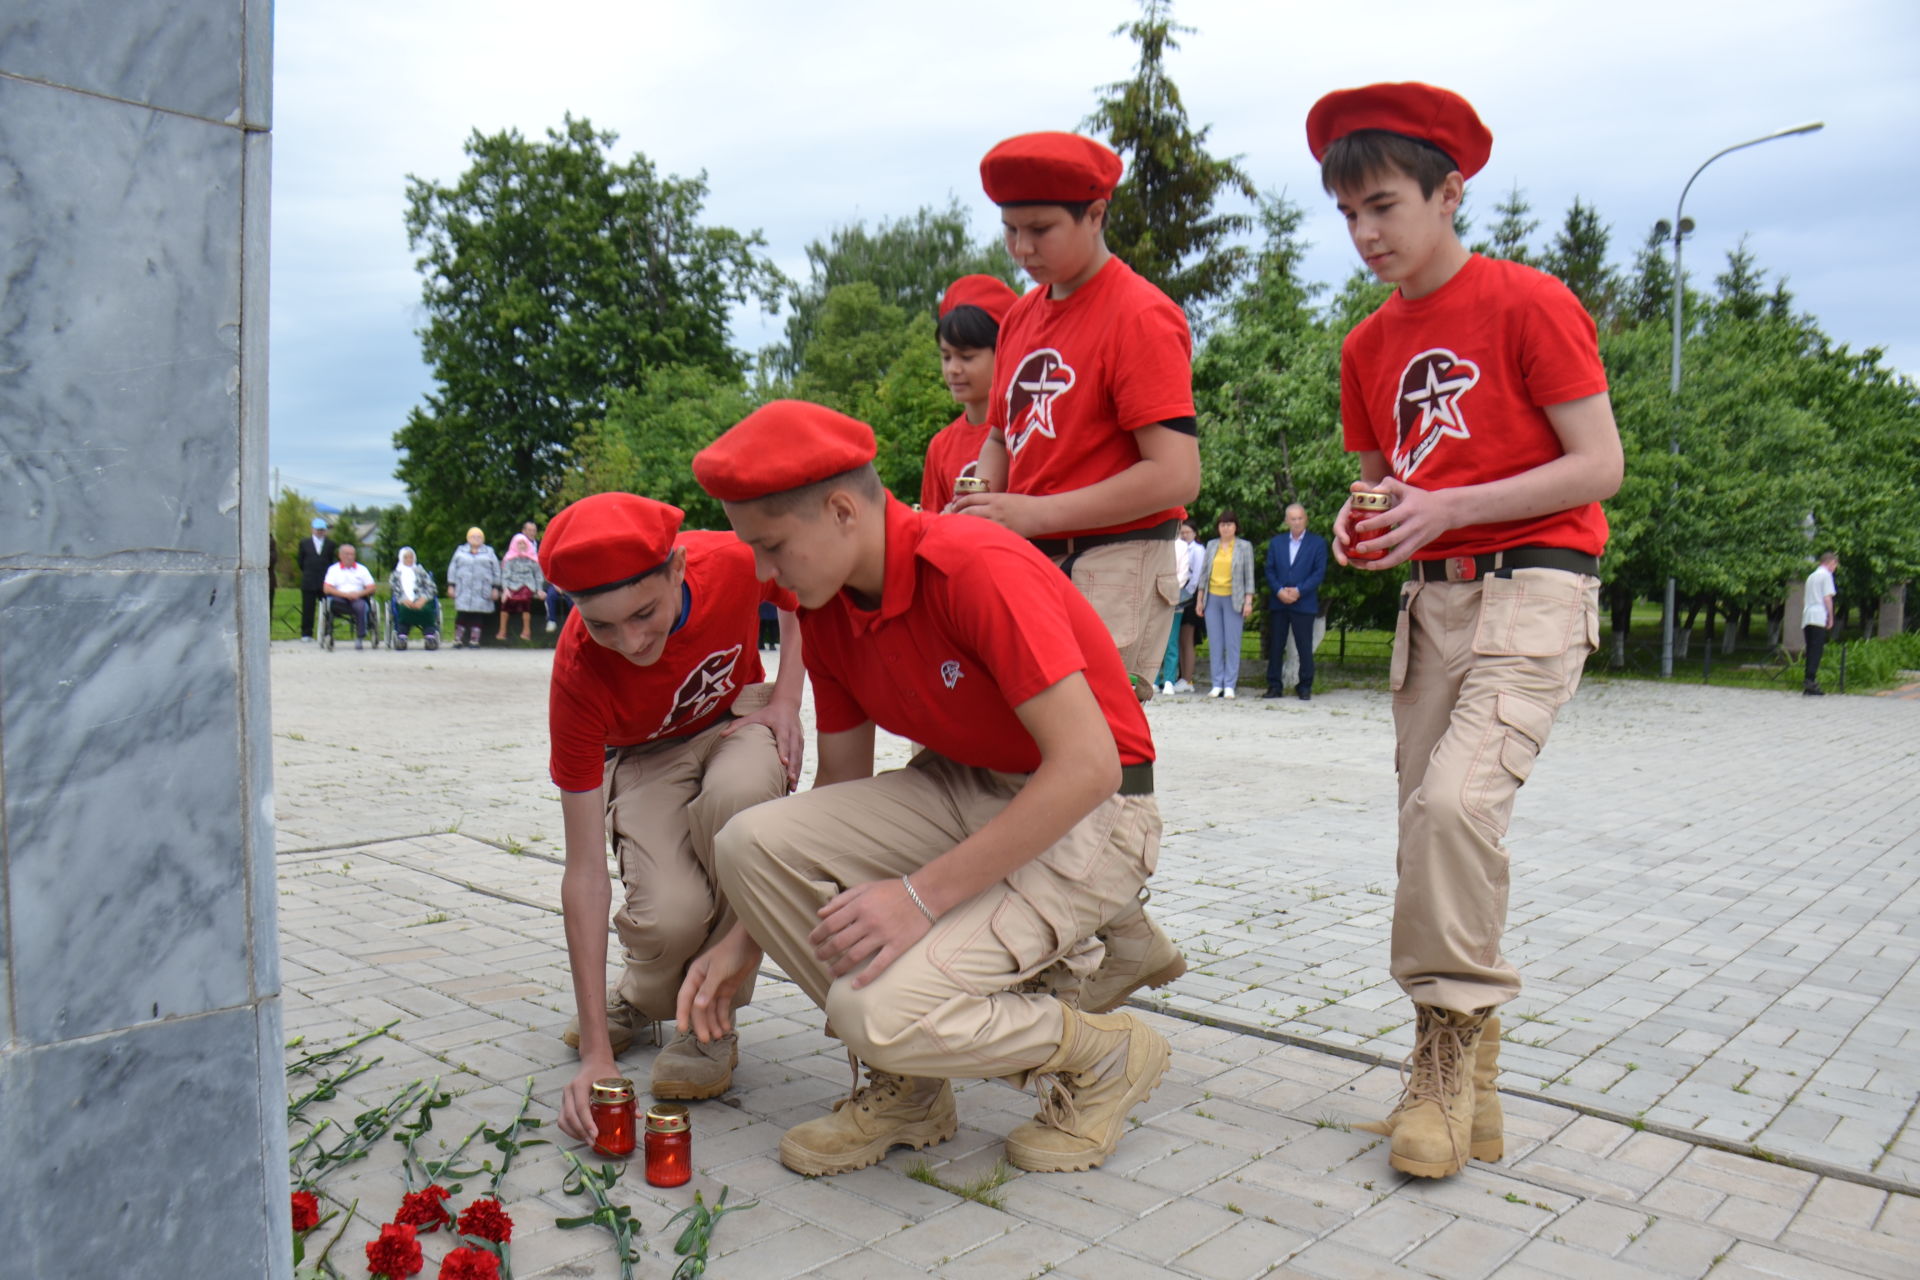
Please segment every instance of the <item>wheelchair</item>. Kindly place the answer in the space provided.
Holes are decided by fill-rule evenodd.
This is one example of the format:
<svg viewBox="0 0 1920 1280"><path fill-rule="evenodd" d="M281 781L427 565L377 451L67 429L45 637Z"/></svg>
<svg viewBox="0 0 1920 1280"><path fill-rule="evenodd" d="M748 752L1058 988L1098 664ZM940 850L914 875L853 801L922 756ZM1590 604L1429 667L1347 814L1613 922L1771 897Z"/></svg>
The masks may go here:
<svg viewBox="0 0 1920 1280"><path fill-rule="evenodd" d="M420 626L423 633L423 647L430 652L439 647L439 634L438 625L442 618L438 599L434 598L428 610L434 619L431 626L415 621L408 626L402 624L402 609L397 599L389 597L384 606L387 631L387 647L397 651L403 651L409 646L408 633L412 626Z"/></svg>
<svg viewBox="0 0 1920 1280"><path fill-rule="evenodd" d="M334 596L322 596L318 608L316 626L319 648L331 652L335 645L334 626L335 622L344 622L351 627L353 615L350 605ZM367 602L367 637L376 648L382 643L384 607L378 599L370 598Z"/></svg>

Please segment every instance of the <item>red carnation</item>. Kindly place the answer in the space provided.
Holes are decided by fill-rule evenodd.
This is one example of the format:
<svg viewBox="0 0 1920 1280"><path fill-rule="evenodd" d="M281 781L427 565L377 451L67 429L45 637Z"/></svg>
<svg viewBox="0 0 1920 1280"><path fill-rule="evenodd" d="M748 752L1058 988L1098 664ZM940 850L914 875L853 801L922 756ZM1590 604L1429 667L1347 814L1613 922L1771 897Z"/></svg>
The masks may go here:
<svg viewBox="0 0 1920 1280"><path fill-rule="evenodd" d="M458 1230L460 1234L503 1244L511 1240L512 1222L497 1199L480 1199L473 1202L459 1215Z"/></svg>
<svg viewBox="0 0 1920 1280"><path fill-rule="evenodd" d="M438 1274L438 1280L499 1280L499 1262L494 1255L481 1249L462 1247L451 1251L444 1259Z"/></svg>
<svg viewBox="0 0 1920 1280"><path fill-rule="evenodd" d="M422 1233L431 1233L443 1226L452 1226L454 1219L444 1206L451 1193L439 1185L430 1185L421 1191L404 1195L401 1205L393 1220L397 1224L416 1226Z"/></svg>
<svg viewBox="0 0 1920 1280"><path fill-rule="evenodd" d="M365 1246L370 1273L394 1280L403 1280L419 1273L423 1267L422 1253L413 1226L399 1223L383 1225L379 1238Z"/></svg>
<svg viewBox="0 0 1920 1280"><path fill-rule="evenodd" d="M315 1193L308 1191L295 1191L291 1196L292 1230L297 1233L303 1233L317 1227L319 1220L319 1209Z"/></svg>

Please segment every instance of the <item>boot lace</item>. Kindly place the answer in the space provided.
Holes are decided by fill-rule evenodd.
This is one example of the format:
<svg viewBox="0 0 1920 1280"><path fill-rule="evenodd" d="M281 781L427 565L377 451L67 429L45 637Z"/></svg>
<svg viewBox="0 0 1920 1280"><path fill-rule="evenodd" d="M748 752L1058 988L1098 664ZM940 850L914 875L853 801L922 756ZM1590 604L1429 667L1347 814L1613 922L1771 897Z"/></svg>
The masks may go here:
<svg viewBox="0 0 1920 1280"><path fill-rule="evenodd" d="M852 1105L871 1111L875 1109L875 1104L889 1101L901 1095L907 1089L907 1080L903 1077L868 1066L866 1070L868 1081L864 1086L861 1082L862 1063L850 1048L846 1053L852 1073L849 1095L834 1102L833 1108L836 1112L847 1106Z"/></svg>
<svg viewBox="0 0 1920 1280"><path fill-rule="evenodd" d="M1423 1017L1413 1050L1400 1065L1402 1096L1393 1111L1397 1115L1422 1102L1433 1102L1445 1115L1447 1099L1469 1088L1476 1027L1458 1025L1443 1013ZM1456 1159L1459 1153L1453 1125L1446 1126Z"/></svg>

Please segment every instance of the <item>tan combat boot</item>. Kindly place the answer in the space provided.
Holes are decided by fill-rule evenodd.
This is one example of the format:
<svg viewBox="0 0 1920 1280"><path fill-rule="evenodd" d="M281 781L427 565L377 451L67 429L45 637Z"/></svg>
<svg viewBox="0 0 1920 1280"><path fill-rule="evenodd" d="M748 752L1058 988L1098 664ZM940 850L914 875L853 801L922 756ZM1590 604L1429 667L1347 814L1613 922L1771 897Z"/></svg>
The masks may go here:
<svg viewBox="0 0 1920 1280"><path fill-rule="evenodd" d="M1063 1036L1057 1052L1028 1075L1038 1083L1041 1107L1034 1120L1017 1127L1006 1139L1007 1160L1021 1169L1042 1172L1087 1170L1102 1163L1113 1151L1126 1127L1127 1116L1156 1088L1171 1058L1167 1040L1130 1013L1086 1014L1063 1004Z"/></svg>
<svg viewBox="0 0 1920 1280"><path fill-rule="evenodd" d="M1394 1169L1419 1177L1447 1177L1462 1170L1472 1153L1478 1045L1489 1015L1461 1013L1417 1003L1417 1043L1402 1070L1407 1079L1401 1099L1385 1121L1354 1125L1356 1129L1391 1136L1389 1163Z"/></svg>
<svg viewBox="0 0 1920 1280"><path fill-rule="evenodd" d="M1161 988L1186 973L1187 965L1179 948L1144 910L1144 903L1133 906L1094 934L1105 945L1105 955L1095 973L1085 982L1078 1007L1089 1013L1106 1013L1119 1007L1135 991L1143 987Z"/></svg>
<svg viewBox="0 0 1920 1280"><path fill-rule="evenodd" d="M651 1019L616 993L610 993L607 999L607 1020L611 1052L616 1057L626 1050L644 1030L650 1031ZM578 1049L580 1041L579 1017L570 1020L561 1037L569 1047Z"/></svg>
<svg viewBox="0 0 1920 1280"><path fill-rule="evenodd" d="M957 1130L957 1114L950 1080L899 1076L869 1067L867 1083L835 1103L832 1114L799 1124L783 1135L779 1149L780 1159L787 1168L807 1176L831 1175L860 1169L880 1161L895 1145L918 1149L951 1138Z"/></svg>
<svg viewBox="0 0 1920 1280"><path fill-rule="evenodd" d="M1496 1084L1501 1025L1498 1015L1488 1015L1482 1027L1476 1048L1473 1076L1474 1106L1470 1138L1470 1154L1473 1159L1491 1162L1501 1160L1504 1154L1503 1114ZM1352 1126L1356 1130L1390 1136L1409 1101L1403 1096L1401 1103L1385 1120L1357 1123Z"/></svg>
<svg viewBox="0 0 1920 1280"><path fill-rule="evenodd" d="M718 1097L730 1086L733 1069L738 1063L738 1034L728 1034L703 1045L692 1033L677 1033L653 1062L650 1089L652 1097L663 1100L697 1100Z"/></svg>

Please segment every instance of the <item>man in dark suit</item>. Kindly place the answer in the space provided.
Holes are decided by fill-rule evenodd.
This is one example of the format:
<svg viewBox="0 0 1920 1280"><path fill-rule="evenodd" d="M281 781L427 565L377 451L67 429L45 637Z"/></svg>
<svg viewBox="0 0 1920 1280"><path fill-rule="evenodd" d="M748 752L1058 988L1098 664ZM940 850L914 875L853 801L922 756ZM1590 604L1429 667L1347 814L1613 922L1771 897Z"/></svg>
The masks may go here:
<svg viewBox="0 0 1920 1280"><path fill-rule="evenodd" d="M312 641L317 604L321 597L328 569L338 561L339 544L327 536L328 523L323 517L315 516L312 521L312 534L298 543L297 562L301 575L302 606L301 611L301 640Z"/></svg>
<svg viewBox="0 0 1920 1280"><path fill-rule="evenodd" d="M1329 558L1325 539L1307 529L1307 512L1297 503L1286 508L1287 532L1271 539L1265 555L1265 581L1269 591L1270 631L1266 697L1280 697L1284 691L1282 674L1287 635L1292 635L1300 667L1296 693L1301 701L1310 700L1314 673L1313 652L1314 622L1319 610L1317 591L1324 578Z"/></svg>

